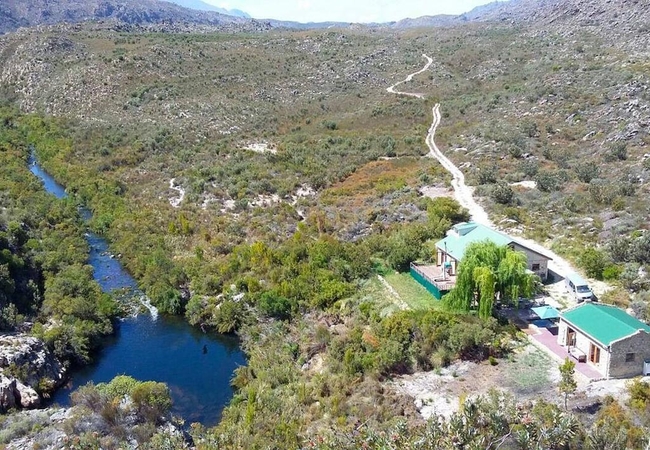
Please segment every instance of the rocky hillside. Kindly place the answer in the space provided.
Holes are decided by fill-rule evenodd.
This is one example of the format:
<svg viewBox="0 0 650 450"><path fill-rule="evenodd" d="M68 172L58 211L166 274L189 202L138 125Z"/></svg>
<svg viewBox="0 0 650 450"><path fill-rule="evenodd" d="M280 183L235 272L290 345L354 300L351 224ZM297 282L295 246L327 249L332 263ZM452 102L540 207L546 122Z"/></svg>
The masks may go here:
<svg viewBox="0 0 650 450"><path fill-rule="evenodd" d="M478 8L459 17L460 19L470 21L486 21L517 24L528 24L540 29L556 29L569 36L574 34L578 30L589 31L598 34L614 43L622 39L634 39L638 45L632 50L641 51L646 51L650 42L650 25L648 21L650 14L650 2L639 0L514 0L507 2L490 4L488 7Z"/></svg>
<svg viewBox="0 0 650 450"><path fill-rule="evenodd" d="M396 28L404 28L460 25L470 22L488 22L515 25L525 25L544 30L556 30L570 35L581 29L599 34L604 37L614 36L618 39L622 37L635 38L639 51L649 47L650 26L647 19L650 14L650 2L639 0L613 0L609 1L593 0L511 0L490 3L476 8L466 13L456 16L425 16L413 19L404 19L391 25Z"/></svg>
<svg viewBox="0 0 650 450"><path fill-rule="evenodd" d="M200 25L222 26L233 25L248 26L255 22L245 18L222 14L215 11L202 11L185 8L176 4L157 0L6 0L0 6L0 34L12 31L19 27L25 27L43 24L53 24L63 22L69 22L74 23L93 20L115 20L129 24L173 23L184 22Z"/></svg>

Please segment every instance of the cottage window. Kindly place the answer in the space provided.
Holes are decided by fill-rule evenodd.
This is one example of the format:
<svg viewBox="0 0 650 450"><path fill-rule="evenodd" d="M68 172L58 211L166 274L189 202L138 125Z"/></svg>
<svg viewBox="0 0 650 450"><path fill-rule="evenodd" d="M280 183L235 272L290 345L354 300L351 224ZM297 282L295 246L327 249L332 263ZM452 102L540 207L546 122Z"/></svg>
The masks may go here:
<svg viewBox="0 0 650 450"><path fill-rule="evenodd" d="M540 269L540 265L539 263L535 263L533 264L532 265L532 271L539 271Z"/></svg>
<svg viewBox="0 0 650 450"><path fill-rule="evenodd" d="M635 353L626 353L625 358L625 362L634 362L635 360Z"/></svg>

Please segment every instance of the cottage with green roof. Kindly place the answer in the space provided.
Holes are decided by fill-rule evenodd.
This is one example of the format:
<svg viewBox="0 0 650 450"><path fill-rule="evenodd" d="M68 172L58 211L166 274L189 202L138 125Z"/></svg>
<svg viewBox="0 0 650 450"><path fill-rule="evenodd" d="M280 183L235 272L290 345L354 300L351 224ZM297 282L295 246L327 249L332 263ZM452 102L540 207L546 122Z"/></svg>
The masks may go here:
<svg viewBox="0 0 650 450"><path fill-rule="evenodd" d="M548 275L548 262L551 258L531 249L515 239L505 234L475 222L464 222L455 225L448 231L446 237L436 243L437 253L437 266L446 268L447 275L456 276L458 265L462 259L466 248L472 243L488 240L500 246L508 246L525 254L527 258L528 269L537 274L544 281Z"/></svg>
<svg viewBox="0 0 650 450"><path fill-rule="evenodd" d="M650 326L631 316L624 311L614 306L591 303L585 303L561 313L558 330L558 340L559 344L566 347L569 354L580 362L584 362L592 366L606 378L624 378L637 376L646 373L645 361L650 361Z"/></svg>

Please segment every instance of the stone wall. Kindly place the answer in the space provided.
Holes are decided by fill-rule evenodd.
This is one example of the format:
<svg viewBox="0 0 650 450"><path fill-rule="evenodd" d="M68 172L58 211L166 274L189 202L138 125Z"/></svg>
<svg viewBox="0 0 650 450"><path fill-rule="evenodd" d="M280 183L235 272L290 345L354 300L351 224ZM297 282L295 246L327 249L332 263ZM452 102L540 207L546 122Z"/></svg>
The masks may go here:
<svg viewBox="0 0 650 450"><path fill-rule="evenodd" d="M644 363L644 360L650 359L650 334L640 331L633 335L615 342L610 345L611 351L611 356L607 376L613 378L627 378L642 375ZM626 361L626 354L633 354L633 361Z"/></svg>
<svg viewBox="0 0 650 450"><path fill-rule="evenodd" d="M527 259L527 268L532 271L539 276L543 280L547 279L548 273L548 258L547 258L520 245L516 243L513 243L514 250L522 252L526 255ZM539 264L539 268L537 270L533 270L533 264Z"/></svg>

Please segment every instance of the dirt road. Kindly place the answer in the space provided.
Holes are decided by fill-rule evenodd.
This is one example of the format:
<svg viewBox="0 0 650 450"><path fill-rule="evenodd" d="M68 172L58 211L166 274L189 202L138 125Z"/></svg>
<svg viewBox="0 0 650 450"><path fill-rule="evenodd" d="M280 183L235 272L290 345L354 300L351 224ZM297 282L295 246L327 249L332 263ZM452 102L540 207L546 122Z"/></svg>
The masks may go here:
<svg viewBox="0 0 650 450"><path fill-rule="evenodd" d="M436 104L432 109L433 120L426 137L426 143L429 148L429 153L425 156L437 159L440 163L452 176L452 184L455 199L468 210L473 221L490 227L497 228L492 222L484 208L476 202L473 196L473 188L466 185L464 174L440 151L435 142L436 131L441 121L440 104ZM519 237L515 239L533 250L552 258L548 265L549 270L563 277L569 273L578 271L568 261L533 240ZM415 76L428 70L432 64L433 59L425 54L422 56L428 60L422 69L407 76L405 80L395 84L387 89L388 92L400 95L407 95L418 98L423 99L425 94L395 91L395 87L410 80ZM610 287L605 283L591 279L591 286L596 295L601 295Z"/></svg>
<svg viewBox="0 0 650 450"><path fill-rule="evenodd" d="M421 55L428 60L425 65L422 69L407 76L404 80L397 83L387 88L387 92L400 95L404 95L422 99L424 98L424 94L416 93L410 93L406 92L396 91L395 88L401 84L412 81L413 77L428 70L434 60L425 54Z"/></svg>

